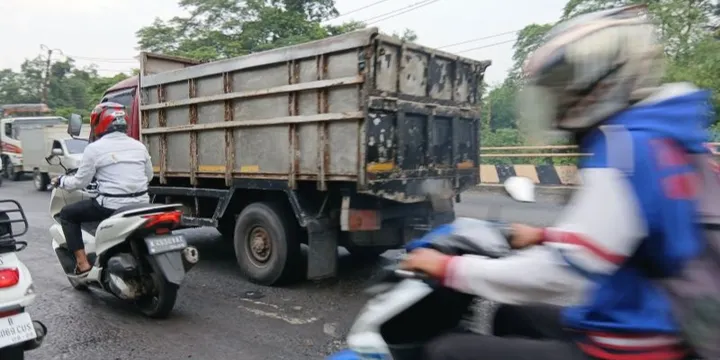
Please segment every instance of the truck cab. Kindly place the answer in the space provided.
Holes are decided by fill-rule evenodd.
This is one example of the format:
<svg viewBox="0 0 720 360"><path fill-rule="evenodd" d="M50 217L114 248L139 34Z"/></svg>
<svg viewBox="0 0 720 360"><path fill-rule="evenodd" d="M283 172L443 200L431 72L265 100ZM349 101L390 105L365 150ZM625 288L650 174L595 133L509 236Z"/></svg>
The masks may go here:
<svg viewBox="0 0 720 360"><path fill-rule="evenodd" d="M103 103L108 102L112 102L120 104L124 106L127 114L128 128L128 135L138 140L140 135L139 130L139 99L135 96L138 92L139 79L138 76L134 76L119 82L107 90L100 102Z"/></svg>
<svg viewBox="0 0 720 360"><path fill-rule="evenodd" d="M51 111L45 104L15 104L0 106L0 161L3 165L2 169L3 177L13 180L18 180L26 170L23 167L23 147L20 139L20 135L24 128L63 124L68 123L65 118L57 116L48 116Z"/></svg>

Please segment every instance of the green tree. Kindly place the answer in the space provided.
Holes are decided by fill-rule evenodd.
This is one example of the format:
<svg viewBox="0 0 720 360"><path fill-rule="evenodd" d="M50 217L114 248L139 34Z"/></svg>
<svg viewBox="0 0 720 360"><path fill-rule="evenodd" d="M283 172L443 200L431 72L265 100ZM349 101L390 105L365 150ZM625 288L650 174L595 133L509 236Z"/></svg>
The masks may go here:
<svg viewBox="0 0 720 360"><path fill-rule="evenodd" d="M410 29L406 29L401 33L394 32L392 35L393 36L407 42L413 42L417 41L418 37L418 36L415 31L414 31Z"/></svg>
<svg viewBox="0 0 720 360"><path fill-rule="evenodd" d="M527 56L537 49L542 44L546 34L555 24L547 24L531 24L526 26L517 33L517 37L513 45L513 57L512 55L513 65L509 71L508 78L512 81L518 81L521 77L523 65Z"/></svg>
<svg viewBox="0 0 720 360"><path fill-rule="evenodd" d="M233 57L284 46L316 40L363 28L365 24L355 21L350 21L337 25L327 25L323 23L338 16L334 0L181 0L178 4L190 14L185 17L177 17L164 21L158 18L149 26L141 28L137 33L139 46L142 50L183 56L206 61ZM414 32L407 30L396 36L413 42L417 37Z"/></svg>
<svg viewBox="0 0 720 360"><path fill-rule="evenodd" d="M78 113L86 117L91 109L98 103L105 90L119 81L127 78L127 74L120 74L110 77L100 77L94 67L80 68L76 67L72 58L67 60L52 62L49 73L48 106L58 115L67 117L72 113ZM8 69L0 70L0 104L21 103L37 103L42 102L42 90L45 82L44 77L46 62L41 56L27 60L21 65L19 73Z"/></svg>

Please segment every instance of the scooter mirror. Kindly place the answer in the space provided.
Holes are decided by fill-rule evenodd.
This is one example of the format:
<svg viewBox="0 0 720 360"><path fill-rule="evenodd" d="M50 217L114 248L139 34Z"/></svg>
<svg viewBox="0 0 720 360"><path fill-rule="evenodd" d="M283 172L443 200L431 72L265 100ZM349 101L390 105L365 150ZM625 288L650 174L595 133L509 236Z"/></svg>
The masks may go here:
<svg viewBox="0 0 720 360"><path fill-rule="evenodd" d="M504 183L504 190L508 193L510 197L519 202L535 202L535 185L531 179L524 177L514 176L507 179Z"/></svg>
<svg viewBox="0 0 720 360"><path fill-rule="evenodd" d="M80 115L76 114L71 114L71 115L68 122L68 126L67 133L72 136L74 137L79 136L81 131L82 125L82 118Z"/></svg>

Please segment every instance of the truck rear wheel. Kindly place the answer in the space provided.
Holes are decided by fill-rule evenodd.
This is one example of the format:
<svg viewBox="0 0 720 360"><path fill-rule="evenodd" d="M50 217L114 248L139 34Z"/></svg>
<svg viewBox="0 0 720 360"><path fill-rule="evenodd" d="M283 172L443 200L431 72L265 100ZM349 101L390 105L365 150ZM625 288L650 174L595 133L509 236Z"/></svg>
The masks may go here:
<svg viewBox="0 0 720 360"><path fill-rule="evenodd" d="M234 234L234 245L237 261L243 275L252 282L263 285L276 285L291 280L293 276L297 275L299 266L301 262L301 253L300 244L297 238L297 231L292 214L287 214L281 206L271 203L260 202L251 204L244 209L237 218Z"/></svg>
<svg viewBox="0 0 720 360"><path fill-rule="evenodd" d="M37 170L33 172L33 179L34 185L37 191L47 191L50 181L49 177L47 173L43 173Z"/></svg>

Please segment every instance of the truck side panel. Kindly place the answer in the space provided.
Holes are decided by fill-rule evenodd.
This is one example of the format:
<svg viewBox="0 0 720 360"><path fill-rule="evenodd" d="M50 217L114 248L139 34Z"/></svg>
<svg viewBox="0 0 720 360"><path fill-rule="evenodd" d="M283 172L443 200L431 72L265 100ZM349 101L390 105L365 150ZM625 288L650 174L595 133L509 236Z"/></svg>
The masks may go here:
<svg viewBox="0 0 720 360"><path fill-rule="evenodd" d="M364 117L362 90L365 79L363 64L365 50L375 31L362 31L354 34L341 42L331 39L292 47L293 51L281 49L235 59L200 65L189 69L144 77L141 82L143 99L142 113L143 127L142 136L152 155L162 183L169 177L189 177L194 184L198 177L225 177L228 183L235 177L244 177L287 180L292 188L297 180L316 180L321 188L330 180L356 181L358 172L359 130ZM163 79L177 82L156 83Z"/></svg>

